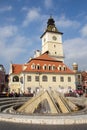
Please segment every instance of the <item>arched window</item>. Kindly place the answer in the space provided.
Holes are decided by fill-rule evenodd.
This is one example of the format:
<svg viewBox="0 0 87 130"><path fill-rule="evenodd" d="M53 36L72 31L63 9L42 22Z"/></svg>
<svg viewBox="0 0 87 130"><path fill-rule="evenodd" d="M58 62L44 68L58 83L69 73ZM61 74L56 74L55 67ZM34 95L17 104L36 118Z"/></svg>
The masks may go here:
<svg viewBox="0 0 87 130"><path fill-rule="evenodd" d="M45 74L42 78L42 81L46 82L47 80L48 82L48 79L46 75Z"/></svg>
<svg viewBox="0 0 87 130"><path fill-rule="evenodd" d="M13 82L19 82L19 77L18 76L14 76L13 78Z"/></svg>

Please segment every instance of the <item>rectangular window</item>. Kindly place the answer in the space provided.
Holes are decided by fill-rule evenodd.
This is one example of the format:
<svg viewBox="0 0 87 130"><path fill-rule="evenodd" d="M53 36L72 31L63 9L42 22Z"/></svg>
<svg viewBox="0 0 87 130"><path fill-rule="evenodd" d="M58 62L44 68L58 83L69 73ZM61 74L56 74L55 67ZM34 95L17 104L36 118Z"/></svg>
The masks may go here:
<svg viewBox="0 0 87 130"><path fill-rule="evenodd" d="M42 79L42 81L47 82L48 81L48 77L47 76L43 76Z"/></svg>
<svg viewBox="0 0 87 130"><path fill-rule="evenodd" d="M68 82L71 82L71 77L68 77Z"/></svg>
<svg viewBox="0 0 87 130"><path fill-rule="evenodd" d="M60 77L60 81L63 82L64 82L64 77Z"/></svg>
<svg viewBox="0 0 87 130"><path fill-rule="evenodd" d="M37 81L39 81L39 76L35 76L35 81L39 82Z"/></svg>
<svg viewBox="0 0 87 130"><path fill-rule="evenodd" d="M31 81L31 76L27 76L27 81Z"/></svg>
<svg viewBox="0 0 87 130"><path fill-rule="evenodd" d="M52 78L53 83L54 82L56 82L56 77L54 75Z"/></svg>

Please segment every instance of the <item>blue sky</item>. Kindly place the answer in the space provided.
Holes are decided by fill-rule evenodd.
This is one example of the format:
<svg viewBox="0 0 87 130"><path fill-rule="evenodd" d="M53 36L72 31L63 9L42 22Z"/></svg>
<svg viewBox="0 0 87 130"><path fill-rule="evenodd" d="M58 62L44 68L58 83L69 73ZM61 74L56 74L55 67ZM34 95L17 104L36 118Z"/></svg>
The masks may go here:
<svg viewBox="0 0 87 130"><path fill-rule="evenodd" d="M47 25L47 21L51 14L55 21L56 26L59 30L60 31L64 33L63 36L63 46L65 57L65 64L66 64L72 68L72 63L77 62L79 66L79 70L87 70L87 0L0 0L0 64L3 64L5 68L7 73L9 72L10 62L15 63L22 64L28 61L30 57L33 57L34 51L40 49L41 51L41 41L40 37L43 33Z"/></svg>

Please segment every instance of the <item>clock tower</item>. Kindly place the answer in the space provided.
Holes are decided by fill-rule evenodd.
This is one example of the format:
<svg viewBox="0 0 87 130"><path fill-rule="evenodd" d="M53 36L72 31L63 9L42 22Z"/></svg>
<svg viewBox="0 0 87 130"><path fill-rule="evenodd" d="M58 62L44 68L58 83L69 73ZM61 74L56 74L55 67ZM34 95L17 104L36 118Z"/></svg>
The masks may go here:
<svg viewBox="0 0 87 130"><path fill-rule="evenodd" d="M63 51L62 42L62 37L63 33L58 31L58 29L56 28L54 19L51 17L48 19L47 26L47 27L45 31L42 35L41 37L42 41L42 54L46 52L48 52L49 55L59 61L62 61L63 63L64 59Z"/></svg>

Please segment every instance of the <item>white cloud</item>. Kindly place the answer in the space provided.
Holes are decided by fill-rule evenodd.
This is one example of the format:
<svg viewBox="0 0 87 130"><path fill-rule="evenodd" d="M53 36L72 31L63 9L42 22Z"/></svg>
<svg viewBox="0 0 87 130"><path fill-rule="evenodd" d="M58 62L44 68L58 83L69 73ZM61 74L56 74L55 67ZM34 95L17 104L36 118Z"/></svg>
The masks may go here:
<svg viewBox="0 0 87 130"><path fill-rule="evenodd" d="M45 0L44 3L46 8L51 8L53 5L53 1L51 0Z"/></svg>
<svg viewBox="0 0 87 130"><path fill-rule="evenodd" d="M29 10L26 16L24 21L23 22L23 26L27 26L30 22L37 20L40 18L40 14L39 11L41 11L37 8L31 8L33 9Z"/></svg>
<svg viewBox="0 0 87 130"><path fill-rule="evenodd" d="M80 31L83 37L87 37L87 24L80 30L82 31Z"/></svg>
<svg viewBox="0 0 87 130"><path fill-rule="evenodd" d="M74 20L67 19L64 15L60 17L56 22L57 25L63 27L75 27L76 28L80 26L80 23Z"/></svg>
<svg viewBox="0 0 87 130"><path fill-rule="evenodd" d="M22 53L25 53L26 51L26 47L31 46L30 45L31 41L30 39L25 37L26 36L21 36L18 31L18 28L15 26L6 26L2 28L0 28L0 60L2 57L5 61L9 61L13 60ZM25 45L26 43L26 46Z"/></svg>
<svg viewBox="0 0 87 130"><path fill-rule="evenodd" d="M82 36L71 39L69 39L64 41L64 47L65 53L67 60L71 60L72 58L72 62L74 60L78 60L79 62L79 64L80 62L82 66L84 66L82 65L86 62L86 66L87 65L87 61L85 59L87 56L87 24L85 25L84 26L80 31L81 35ZM83 64L83 61L82 64L81 61L82 61L84 60L84 62Z"/></svg>
<svg viewBox="0 0 87 130"><path fill-rule="evenodd" d="M12 10L12 6L3 6L5 7L0 7L0 12L11 11Z"/></svg>
<svg viewBox="0 0 87 130"><path fill-rule="evenodd" d="M68 62L66 63L70 63L71 61L71 65L74 61L75 62L79 63L79 67L84 69L84 64L86 68L87 62L85 59L87 56L87 44L86 46L87 42L87 39L80 37L82 38L77 37L79 38L70 39L65 41L64 44L64 48L65 56L66 58L64 59Z"/></svg>
<svg viewBox="0 0 87 130"><path fill-rule="evenodd" d="M16 34L17 30L18 30L16 26L13 26L12 25L8 26L0 27L0 36L1 40L3 38L14 36L12 35Z"/></svg>

